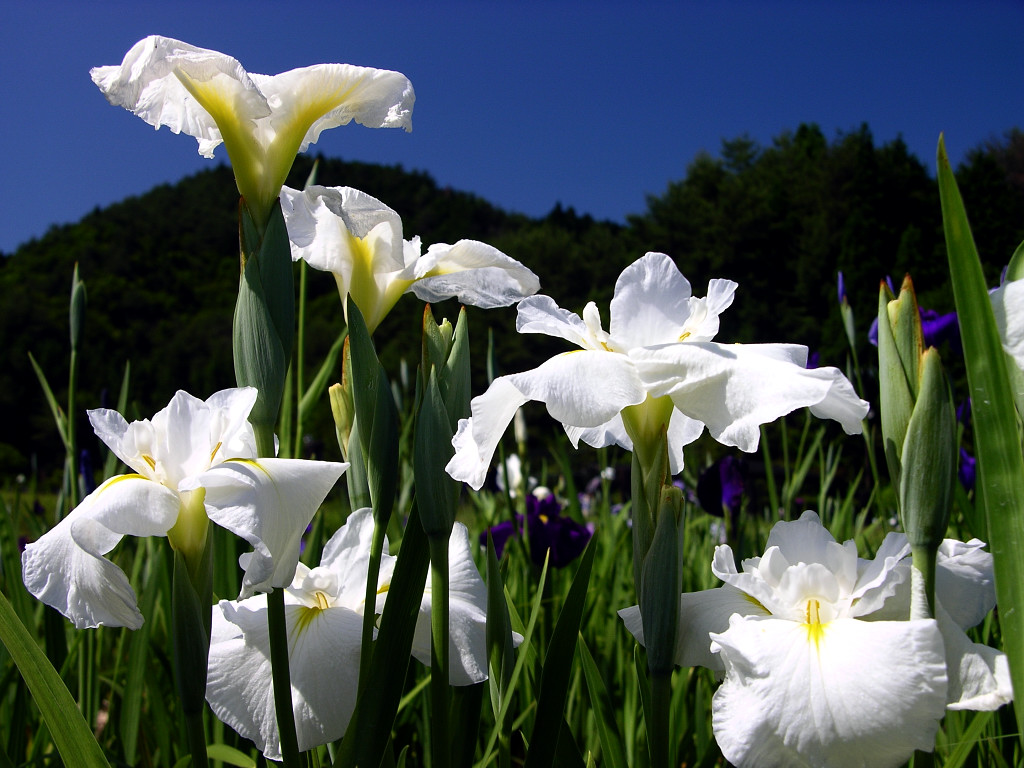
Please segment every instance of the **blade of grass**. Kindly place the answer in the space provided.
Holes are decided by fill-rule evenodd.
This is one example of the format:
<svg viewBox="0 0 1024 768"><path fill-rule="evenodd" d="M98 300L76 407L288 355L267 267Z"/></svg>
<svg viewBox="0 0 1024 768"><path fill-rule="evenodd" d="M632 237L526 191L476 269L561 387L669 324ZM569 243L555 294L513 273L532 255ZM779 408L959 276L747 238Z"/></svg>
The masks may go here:
<svg viewBox="0 0 1024 768"><path fill-rule="evenodd" d="M18 619L6 597L0 594L0 638L18 667L66 765L81 766L85 768L110 768L97 742L64 684L35 641Z"/></svg>
<svg viewBox="0 0 1024 768"><path fill-rule="evenodd" d="M589 586L593 561L597 547L588 545L558 617L545 658L541 676L540 691L534 728L531 735L531 747L525 762L526 768L545 768L554 764L560 727L564 719L564 709L573 666L572 662Z"/></svg>
<svg viewBox="0 0 1024 768"><path fill-rule="evenodd" d="M1008 657L1013 685L1017 696L1024 692L1024 559L1020 556L1024 548L1024 459L1016 424L1017 417L1008 377L1006 362L988 295L987 286L961 198L941 136L938 151L938 180L951 277L971 395L978 473L979 503L987 520L990 546L994 559L997 600L999 606L1004 649ZM1024 731L1024 707L1018 706L1015 711L1019 734Z"/></svg>

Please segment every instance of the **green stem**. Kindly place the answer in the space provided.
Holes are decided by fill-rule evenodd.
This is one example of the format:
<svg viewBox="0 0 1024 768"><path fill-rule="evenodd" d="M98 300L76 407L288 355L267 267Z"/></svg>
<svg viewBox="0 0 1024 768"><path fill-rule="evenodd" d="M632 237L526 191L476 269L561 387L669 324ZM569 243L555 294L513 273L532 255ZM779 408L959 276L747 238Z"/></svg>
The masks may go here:
<svg viewBox="0 0 1024 768"><path fill-rule="evenodd" d="M78 506L80 499L78 471L78 449L76 425L76 397L77 375L77 351L72 349L70 356L67 423L68 453L69 470L70 470L69 508L73 509Z"/></svg>
<svg viewBox="0 0 1024 768"><path fill-rule="evenodd" d="M367 572L361 640L360 664L358 690L361 695L370 681L370 668L373 650L373 633L376 623L376 617L375 610L380 568L384 543L386 539L386 526L382 525L375 519Z"/></svg>
<svg viewBox="0 0 1024 768"><path fill-rule="evenodd" d="M671 765L670 759L671 672L651 673L651 711L644 714L648 732L648 742L652 768L667 768Z"/></svg>
<svg viewBox="0 0 1024 768"><path fill-rule="evenodd" d="M911 619L929 619L935 617L935 585L937 548L925 547L912 547L912 565L911 576L912 580Z"/></svg>
<svg viewBox="0 0 1024 768"><path fill-rule="evenodd" d="M192 761L193 768L208 768L208 758L202 710L185 713L186 734Z"/></svg>
<svg viewBox="0 0 1024 768"><path fill-rule="evenodd" d="M297 397L296 402L300 404L305 394L304 379L304 348L307 270L305 261L299 260L300 281L298 299L295 380ZM301 457L303 424L301 408L297 404L294 426L294 439L292 455L297 458ZM285 407L292 407L288 403Z"/></svg>
<svg viewBox="0 0 1024 768"><path fill-rule="evenodd" d="M276 589L267 595L269 633L275 705L283 763L289 768L298 768L302 765L297 742L292 704L289 662L289 654L283 589Z"/></svg>
<svg viewBox="0 0 1024 768"><path fill-rule="evenodd" d="M448 768L450 752L449 701L449 589L448 539L442 536L430 536L429 541L431 568L431 669L430 689L431 711L431 737L432 767L437 768Z"/></svg>

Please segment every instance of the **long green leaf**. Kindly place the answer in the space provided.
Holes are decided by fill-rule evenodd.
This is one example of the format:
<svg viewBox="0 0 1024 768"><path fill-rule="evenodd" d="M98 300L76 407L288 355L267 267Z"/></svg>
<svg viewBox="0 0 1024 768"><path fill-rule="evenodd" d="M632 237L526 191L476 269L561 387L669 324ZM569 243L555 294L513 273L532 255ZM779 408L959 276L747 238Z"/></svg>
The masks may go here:
<svg viewBox="0 0 1024 768"><path fill-rule="evenodd" d="M18 667L66 765L85 768L100 767L111 768L97 742L61 679L32 637L18 619L6 597L0 592L0 638Z"/></svg>
<svg viewBox="0 0 1024 768"><path fill-rule="evenodd" d="M559 730L563 721L566 698L572 674L572 662L590 581L592 566L597 547L592 542L588 547L577 570L568 594L559 614L543 666L535 724L531 737L531 745L525 764L527 768L543 768L554 765Z"/></svg>
<svg viewBox="0 0 1024 768"><path fill-rule="evenodd" d="M380 631L375 642L370 677L373 682L360 697L336 761L335 766L378 766L387 747L395 717L401 700L411 652L413 637L429 563L428 545L414 504L412 509L398 556L380 623Z"/></svg>
<svg viewBox="0 0 1024 768"><path fill-rule="evenodd" d="M41 368L34 358L31 353L28 353L29 359L38 379L50 408L56 427L66 449L68 445L67 419L62 409L58 403L49 385L45 375Z"/></svg>
<svg viewBox="0 0 1024 768"><path fill-rule="evenodd" d="M302 395L299 404L299 422L304 422L309 413L317 404L330 381L334 378L337 361L347 335L347 331L343 331L327 354L316 376Z"/></svg>
<svg viewBox="0 0 1024 768"><path fill-rule="evenodd" d="M950 270L971 395L980 500L988 525L989 542L994 558L996 588L1004 646L1009 662L1013 686L1018 696L1024 692L1024 556L1024 460L1016 425L1016 412L1010 388L1005 356L995 322L984 276L962 201L941 137L938 152L938 180ZM1024 731L1024 706L1015 708L1019 734Z"/></svg>
<svg viewBox="0 0 1024 768"><path fill-rule="evenodd" d="M581 633L578 637L578 649L601 744L603 763L611 768L629 768L622 741L615 718L615 711L600 673Z"/></svg>

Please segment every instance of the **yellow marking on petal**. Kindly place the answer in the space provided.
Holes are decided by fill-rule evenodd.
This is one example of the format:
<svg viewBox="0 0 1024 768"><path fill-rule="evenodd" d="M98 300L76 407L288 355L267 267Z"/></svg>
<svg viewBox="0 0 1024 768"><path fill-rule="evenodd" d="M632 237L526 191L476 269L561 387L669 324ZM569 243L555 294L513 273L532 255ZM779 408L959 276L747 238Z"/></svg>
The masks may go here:
<svg viewBox="0 0 1024 768"><path fill-rule="evenodd" d="M766 614L771 614L771 612L756 598L749 594L744 592L742 595L744 598Z"/></svg>
<svg viewBox="0 0 1024 768"><path fill-rule="evenodd" d="M322 612L323 608L319 606L315 607L309 606L301 606L298 610L293 628L294 638L302 634L317 617Z"/></svg>
<svg viewBox="0 0 1024 768"><path fill-rule="evenodd" d="M389 591L390 583L386 582L379 587L376 593L378 595L387 593Z"/></svg>
<svg viewBox="0 0 1024 768"><path fill-rule="evenodd" d="M148 455L144 454L143 453L142 457L150 467L152 469L155 471L156 467L156 464L154 459Z"/></svg>
<svg viewBox="0 0 1024 768"><path fill-rule="evenodd" d="M328 597L321 591L317 591L315 594L316 601L320 610L323 610L329 607Z"/></svg>
<svg viewBox="0 0 1024 768"><path fill-rule="evenodd" d="M544 524L548 524L549 520L547 515L541 514L539 515L538 516L539 520Z"/></svg>
<svg viewBox="0 0 1024 768"><path fill-rule="evenodd" d="M691 332L689 331L685 331L678 337L678 341L681 342L685 341L691 334Z"/></svg>
<svg viewBox="0 0 1024 768"><path fill-rule="evenodd" d="M239 463L254 467L269 477L269 472L257 460L240 458L227 459L225 463L231 462L232 463Z"/></svg>
<svg viewBox="0 0 1024 768"><path fill-rule="evenodd" d="M211 450L210 458L211 464L214 458L221 447L223 443L220 440L216 445L212 451Z"/></svg>
<svg viewBox="0 0 1024 768"><path fill-rule="evenodd" d="M820 602L814 598L807 601L805 616L805 624L808 634L808 640L813 641L816 648L824 634L824 626L820 620Z"/></svg>

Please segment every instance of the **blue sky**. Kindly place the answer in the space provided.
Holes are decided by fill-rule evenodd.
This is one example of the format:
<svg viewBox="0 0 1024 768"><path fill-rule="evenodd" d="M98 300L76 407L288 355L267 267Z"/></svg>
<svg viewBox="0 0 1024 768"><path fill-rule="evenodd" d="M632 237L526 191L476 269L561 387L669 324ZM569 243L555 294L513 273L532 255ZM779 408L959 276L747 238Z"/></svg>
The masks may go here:
<svg viewBox="0 0 1024 768"><path fill-rule="evenodd" d="M55 223L73 222L93 209L208 167L192 138L154 130L127 112L108 105L87 76L91 66L117 64L136 41L154 32L231 54L250 71L271 74L307 64L335 61L400 70L412 80L417 94L412 134L350 126L325 132L312 152L427 171L441 184L475 193L507 209L542 216L558 202L584 213L620 221L645 209L645 195L663 193L702 149L717 154L722 140L745 134L762 143L802 122L817 122L830 139L867 121L878 144L902 136L915 154L933 168L937 137L942 130L954 163L971 147L1024 122L1024 4L1018 0L843 2L785 0L697 2L533 2L387 2L271 2L267 0L155 3L0 0L4 20L0 64L5 79L0 166L8 191L0 208L0 251L9 252Z"/></svg>

